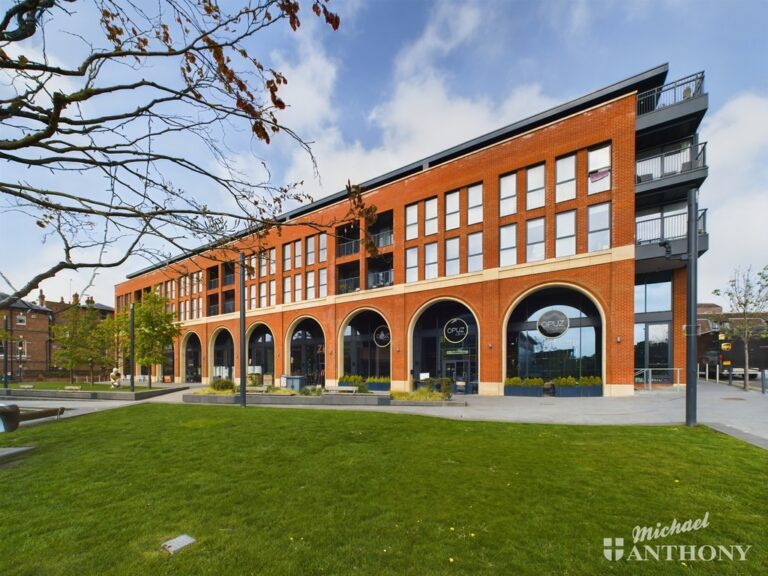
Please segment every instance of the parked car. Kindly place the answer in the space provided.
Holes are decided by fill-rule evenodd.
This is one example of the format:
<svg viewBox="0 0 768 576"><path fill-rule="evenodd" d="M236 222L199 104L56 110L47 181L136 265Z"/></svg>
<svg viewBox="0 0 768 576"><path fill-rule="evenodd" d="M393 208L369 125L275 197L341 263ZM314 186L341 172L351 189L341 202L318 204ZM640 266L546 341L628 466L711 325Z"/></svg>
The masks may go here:
<svg viewBox="0 0 768 576"><path fill-rule="evenodd" d="M744 368L736 367L725 367L721 373L721 377L725 376L727 378L731 369L733 372L733 378L744 380ZM754 380L758 379L760 375L760 371L755 368L749 368L749 379Z"/></svg>

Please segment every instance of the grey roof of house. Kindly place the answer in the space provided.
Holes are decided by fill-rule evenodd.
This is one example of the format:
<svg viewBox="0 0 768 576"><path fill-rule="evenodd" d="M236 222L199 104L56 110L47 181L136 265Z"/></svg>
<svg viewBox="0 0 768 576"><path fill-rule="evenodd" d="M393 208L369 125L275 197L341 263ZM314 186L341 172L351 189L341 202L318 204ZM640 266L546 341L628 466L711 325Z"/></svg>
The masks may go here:
<svg viewBox="0 0 768 576"><path fill-rule="evenodd" d="M665 63L560 105L447 149L364 182L360 185L365 192L371 190L405 177L413 175L461 156L595 106L634 91L643 92L663 85L670 67ZM206 244L196 249L180 254L127 275L130 279L204 252L253 233L255 229L249 229L226 239ZM285 213L278 220L284 222L341 201L347 198L346 190L342 190Z"/></svg>
<svg viewBox="0 0 768 576"><path fill-rule="evenodd" d="M30 310L49 313L53 311L46 307L42 307L37 304L29 302L25 300L20 299L10 305L11 308L23 310ZM6 298L8 294L0 292L0 299Z"/></svg>

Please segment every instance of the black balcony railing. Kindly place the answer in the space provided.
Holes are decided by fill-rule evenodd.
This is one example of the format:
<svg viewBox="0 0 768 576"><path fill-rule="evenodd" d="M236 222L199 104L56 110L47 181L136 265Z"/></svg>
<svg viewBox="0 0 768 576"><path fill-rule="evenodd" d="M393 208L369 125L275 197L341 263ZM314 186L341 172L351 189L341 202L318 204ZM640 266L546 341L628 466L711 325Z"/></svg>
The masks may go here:
<svg viewBox="0 0 768 576"><path fill-rule="evenodd" d="M207 311L207 316L213 316L218 315L218 305L209 305Z"/></svg>
<svg viewBox="0 0 768 576"><path fill-rule="evenodd" d="M698 73L654 89L639 94L637 98L637 114L640 115L652 112L662 108L674 105L701 95L704 93L704 71Z"/></svg>
<svg viewBox="0 0 768 576"><path fill-rule="evenodd" d="M689 146L676 150L641 159L636 161L636 182L639 183L656 180L706 167L706 142L693 146Z"/></svg>
<svg viewBox="0 0 768 576"><path fill-rule="evenodd" d="M337 294L343 294L353 292L360 289L360 281L359 277L351 277L347 278L339 279L337 287Z"/></svg>
<svg viewBox="0 0 768 576"><path fill-rule="evenodd" d="M660 216L656 218L642 220L636 222L636 240L637 244L647 244L683 238L687 237L687 213L679 213L666 216ZM699 213L697 221L697 229L699 234L706 234L706 209L701 209Z"/></svg>
<svg viewBox="0 0 768 576"><path fill-rule="evenodd" d="M338 244L337 249L337 257L341 257L348 256L354 254L359 253L360 249L360 239L355 239Z"/></svg>
<svg viewBox="0 0 768 576"><path fill-rule="evenodd" d="M223 313L231 313L235 312L235 301L233 300L225 300L223 306Z"/></svg>
<svg viewBox="0 0 768 576"><path fill-rule="evenodd" d="M393 230L385 230L377 233L372 234L372 239L375 245L379 248L385 247L389 246L393 244Z"/></svg>
<svg viewBox="0 0 768 576"><path fill-rule="evenodd" d="M217 278L213 278L209 279L207 284L208 288L208 290L213 290L218 288L219 284L219 279Z"/></svg>
<svg viewBox="0 0 768 576"><path fill-rule="evenodd" d="M370 289L383 287L393 285L393 270L383 270L385 271L373 272L369 272L367 278L368 282L367 287Z"/></svg>
<svg viewBox="0 0 768 576"><path fill-rule="evenodd" d="M235 280L235 273L230 273L232 274L228 274L224 275L223 280L223 285L229 285L234 284Z"/></svg>

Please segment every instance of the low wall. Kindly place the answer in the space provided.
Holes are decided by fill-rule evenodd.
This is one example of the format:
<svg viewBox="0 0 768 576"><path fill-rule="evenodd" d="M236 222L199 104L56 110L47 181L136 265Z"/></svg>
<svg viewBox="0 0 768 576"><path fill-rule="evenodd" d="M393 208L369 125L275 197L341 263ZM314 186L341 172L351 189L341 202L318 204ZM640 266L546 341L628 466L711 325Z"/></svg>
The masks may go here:
<svg viewBox="0 0 768 576"><path fill-rule="evenodd" d="M160 388L136 392L88 391L77 391L30 389L7 389L0 388L0 398L56 399L67 400L95 399L98 400L121 400L132 401L141 400L179 391L188 389L188 385L170 388Z"/></svg>

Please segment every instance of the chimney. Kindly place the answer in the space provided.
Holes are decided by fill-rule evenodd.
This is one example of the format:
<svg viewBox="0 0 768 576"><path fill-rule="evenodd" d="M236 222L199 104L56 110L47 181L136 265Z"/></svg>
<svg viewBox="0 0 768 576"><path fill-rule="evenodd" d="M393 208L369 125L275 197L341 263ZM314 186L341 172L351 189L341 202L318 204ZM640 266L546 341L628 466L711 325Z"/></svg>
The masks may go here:
<svg viewBox="0 0 768 576"><path fill-rule="evenodd" d="M79 305L79 300L80 298L78 293L74 293L72 296L72 305L77 306Z"/></svg>
<svg viewBox="0 0 768 576"><path fill-rule="evenodd" d="M60 298L60 304L65 304L65 301L62 295Z"/></svg>
<svg viewBox="0 0 768 576"><path fill-rule="evenodd" d="M87 306L92 306L96 303L95 302L92 296L88 295L90 296L87 297L85 302Z"/></svg>
<svg viewBox="0 0 768 576"><path fill-rule="evenodd" d="M39 293L38 298L38 302L39 306L44 307L46 303L45 296L42 290L40 290Z"/></svg>

